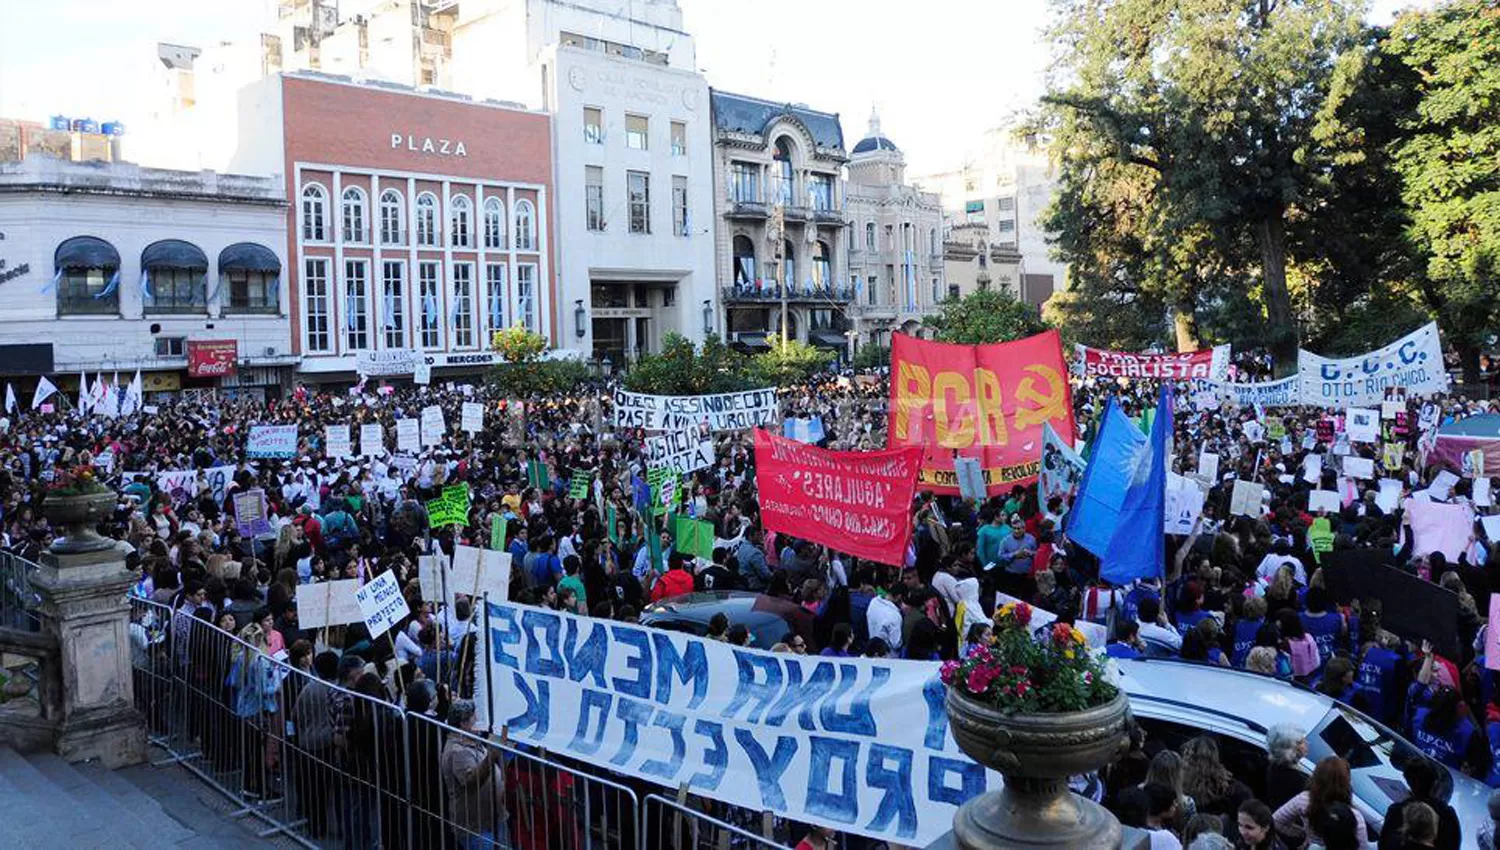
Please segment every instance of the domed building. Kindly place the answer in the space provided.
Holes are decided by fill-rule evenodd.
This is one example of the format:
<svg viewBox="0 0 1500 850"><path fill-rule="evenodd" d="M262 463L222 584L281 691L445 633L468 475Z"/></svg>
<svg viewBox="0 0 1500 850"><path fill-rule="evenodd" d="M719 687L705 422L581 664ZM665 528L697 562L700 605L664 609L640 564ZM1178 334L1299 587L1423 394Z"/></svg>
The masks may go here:
<svg viewBox="0 0 1500 850"><path fill-rule="evenodd" d="M855 296L851 311L857 344L889 345L892 331L915 333L923 316L935 311L948 294L944 272L941 201L937 194L924 192L905 182L906 159L897 144L883 134L878 113L872 108L867 135L853 147L847 170L846 208L851 224L848 259L849 280Z"/></svg>

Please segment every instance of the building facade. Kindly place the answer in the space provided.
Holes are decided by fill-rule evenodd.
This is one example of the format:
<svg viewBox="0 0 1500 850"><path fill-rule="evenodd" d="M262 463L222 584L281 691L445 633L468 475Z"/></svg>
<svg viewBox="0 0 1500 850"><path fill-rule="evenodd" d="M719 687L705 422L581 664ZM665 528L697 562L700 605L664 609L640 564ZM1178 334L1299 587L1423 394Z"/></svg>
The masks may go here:
<svg viewBox="0 0 1500 850"><path fill-rule="evenodd" d="M717 178L714 182L714 223L725 334L729 342L747 350L768 347L771 338L784 332L787 337L843 352L848 350L848 332L853 327L849 309L854 292L847 273L845 191L842 169L847 161L839 115L716 90L712 92L714 162Z"/></svg>
<svg viewBox="0 0 1500 850"><path fill-rule="evenodd" d="M919 178L917 183L940 194L948 226L982 224L988 232L989 243L1003 251L1014 251L1021 256L1017 293L1022 300L1040 307L1054 292L1066 287L1066 266L1052 259L1042 219L1055 191L1055 170L1049 158L1048 138L1031 135L1018 135L1014 127L1002 127L985 132L979 154L956 169Z"/></svg>
<svg viewBox="0 0 1500 850"><path fill-rule="evenodd" d="M933 311L948 295L942 241L943 214L939 197L905 183L905 159L899 148L882 134L878 116L872 112L868 134L855 145L848 167L847 209L852 229L848 246L849 280L856 293L853 312L857 342L888 346L892 331L915 333L922 318Z"/></svg>
<svg viewBox="0 0 1500 850"><path fill-rule="evenodd" d="M282 181L262 177L149 169L126 163L77 163L32 156L19 163L0 163L0 375L17 379L18 390L39 375L119 374L122 383L140 369L147 394L206 388L273 398L289 386L296 357L289 318L292 306L287 285L286 201Z"/></svg>
<svg viewBox="0 0 1500 850"><path fill-rule="evenodd" d="M948 227L943 247L943 255L948 297L962 298L981 290L992 290L1005 292L1017 299L1021 299L1021 255L1016 249L991 243L991 231L984 222L953 224Z"/></svg>
<svg viewBox="0 0 1500 850"><path fill-rule="evenodd" d="M474 375L496 360L489 341L495 331L519 325L541 334L555 345L562 335L555 282L551 139L549 116L514 107L312 74L285 74L263 80L243 101L261 108L240 118L242 127L280 127L282 134L257 146L245 142L237 155L250 169L281 172L291 204L285 215L293 346L305 381L348 382L370 371L416 377L419 360L432 368L435 379Z"/></svg>
<svg viewBox="0 0 1500 850"><path fill-rule="evenodd" d="M652 0L628 5L598 0L522 0L507 3L478 1L460 4L454 30L454 85L477 96L517 100L543 109L553 116L559 239L566 248L559 256L559 308L566 314L556 346L580 350L601 364L622 365L647 352L659 351L665 334L675 332L695 341L716 330L711 132L708 86L697 70L693 38L682 29L682 14L674 0Z"/></svg>

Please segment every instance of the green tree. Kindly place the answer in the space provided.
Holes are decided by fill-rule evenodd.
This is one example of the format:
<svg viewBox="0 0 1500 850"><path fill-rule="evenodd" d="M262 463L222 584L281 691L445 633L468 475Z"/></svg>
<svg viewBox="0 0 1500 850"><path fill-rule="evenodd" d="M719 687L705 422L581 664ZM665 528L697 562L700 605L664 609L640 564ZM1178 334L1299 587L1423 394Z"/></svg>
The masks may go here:
<svg viewBox="0 0 1500 850"><path fill-rule="evenodd" d="M891 351L889 346L871 344L867 344L858 348L853 359L853 366L857 369L870 369L890 366Z"/></svg>
<svg viewBox="0 0 1500 850"><path fill-rule="evenodd" d="M757 385L751 375L747 357L725 345L720 338L711 333L699 348L681 334L669 333L664 336L661 353L644 355L624 376L624 385L629 391L665 395L695 395L731 392L753 388Z"/></svg>
<svg viewBox="0 0 1500 850"><path fill-rule="evenodd" d="M1478 380L1480 350L1500 315L1500 9L1493 0L1447 0L1430 11L1403 13L1382 48L1413 72L1417 105L1403 125L1404 135L1394 146L1395 164L1411 219L1409 234L1426 261L1413 278L1413 287L1424 306L1439 318L1446 341L1458 351L1466 382Z"/></svg>
<svg viewBox="0 0 1500 850"><path fill-rule="evenodd" d="M947 299L940 305L939 312L924 318L923 325L934 332L936 339L943 342L966 344L981 344L1014 340L1039 333L1048 327L1041 319L1036 308L1017 300L1005 291L984 289L975 291L960 299Z"/></svg>
<svg viewBox="0 0 1500 850"><path fill-rule="evenodd" d="M837 357L834 353L790 338L783 344L779 337L771 340L771 348L754 356L750 365L750 376L762 386L771 385L782 387L805 382L810 378L827 370Z"/></svg>

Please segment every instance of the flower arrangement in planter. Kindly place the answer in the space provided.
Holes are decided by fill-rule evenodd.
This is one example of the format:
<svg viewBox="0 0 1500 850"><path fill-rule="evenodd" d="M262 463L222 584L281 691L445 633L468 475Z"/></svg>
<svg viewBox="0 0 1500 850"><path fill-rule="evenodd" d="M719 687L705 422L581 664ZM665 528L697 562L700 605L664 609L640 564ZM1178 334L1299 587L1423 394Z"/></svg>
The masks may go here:
<svg viewBox="0 0 1500 850"><path fill-rule="evenodd" d="M49 484L46 491L48 498L66 498L115 492L111 488L102 483L89 455L84 452L79 463L73 466L56 470L53 481Z"/></svg>
<svg viewBox="0 0 1500 850"><path fill-rule="evenodd" d="M968 699L1007 713L1031 714L1077 712L1109 703L1119 690L1107 680L1102 663L1088 653L1083 634L1073 626L1060 622L1053 625L1039 641L1030 632L1032 609L1025 603L1008 603L995 612L993 645L975 647L965 659L946 662L941 669L941 679L950 689Z"/></svg>

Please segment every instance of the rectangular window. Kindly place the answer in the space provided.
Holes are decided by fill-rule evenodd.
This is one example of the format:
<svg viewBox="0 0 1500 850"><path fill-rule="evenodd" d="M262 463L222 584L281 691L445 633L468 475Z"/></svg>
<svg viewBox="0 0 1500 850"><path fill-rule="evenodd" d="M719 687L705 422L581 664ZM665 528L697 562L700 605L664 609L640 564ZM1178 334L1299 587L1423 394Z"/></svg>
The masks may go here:
<svg viewBox="0 0 1500 850"><path fill-rule="evenodd" d="M822 211L828 211L834 209L833 200L834 190L832 177L825 174L812 174L809 183L809 191L812 209Z"/></svg>
<svg viewBox="0 0 1500 850"><path fill-rule="evenodd" d="M518 264L517 269L517 306L520 322L525 328L534 332L539 332L536 295L536 276L537 266L533 264Z"/></svg>
<svg viewBox="0 0 1500 850"><path fill-rule="evenodd" d="M957 300L960 296L960 289L959 285L953 284L948 285L948 298Z"/></svg>
<svg viewBox="0 0 1500 850"><path fill-rule="evenodd" d="M673 176L672 200L673 230L675 235L685 237L690 235L690 220L689 215L687 178L683 176Z"/></svg>
<svg viewBox="0 0 1500 850"><path fill-rule="evenodd" d="M452 308L453 340L453 348L468 348L474 346L474 319L472 286L473 282L473 265L468 263L455 263L452 268L453 282L453 304Z"/></svg>
<svg viewBox="0 0 1500 850"><path fill-rule="evenodd" d="M436 207L436 200L428 195L418 199L416 210L416 235L417 243L422 246L437 246Z"/></svg>
<svg viewBox="0 0 1500 850"><path fill-rule="evenodd" d="M644 116L626 114L626 145L629 149L645 151L649 148L649 119Z"/></svg>
<svg viewBox="0 0 1500 850"><path fill-rule="evenodd" d="M585 142L589 144L602 144L604 140L604 127L602 109L593 107L584 107L583 113L584 133Z"/></svg>
<svg viewBox="0 0 1500 850"><path fill-rule="evenodd" d="M364 350L370 347L369 332L370 328L368 300L368 272L367 261L362 259L345 260L344 281L344 300L345 350Z"/></svg>
<svg viewBox="0 0 1500 850"><path fill-rule="evenodd" d="M382 266L382 291L383 337L384 347L388 349L400 349L406 347L405 323L406 305L405 307L404 263L397 261L383 261Z"/></svg>
<svg viewBox="0 0 1500 850"><path fill-rule="evenodd" d="M420 334L421 347L426 349L437 348L441 346L441 331L440 264L436 262L421 262L418 267L419 281L420 317L421 315Z"/></svg>
<svg viewBox="0 0 1500 850"><path fill-rule="evenodd" d="M143 282L144 312L148 314L172 314L203 313L207 311L204 289L204 273L196 270L155 268L146 270L146 278Z"/></svg>
<svg viewBox="0 0 1500 850"><path fill-rule="evenodd" d="M269 272L236 270L223 273L221 277L220 288L227 292L227 299L224 303L223 311L225 315L242 314L276 314L279 309L279 275Z"/></svg>
<svg viewBox="0 0 1500 850"><path fill-rule="evenodd" d="M114 267L85 269L77 268L65 270L58 283L58 315L100 315L117 314L119 310L119 271Z"/></svg>
<svg viewBox="0 0 1500 850"><path fill-rule="evenodd" d="M307 339L307 351L329 353L332 349L331 336L331 300L328 277L328 260L324 258L310 258L305 260L302 287L304 295L304 320Z"/></svg>
<svg viewBox="0 0 1500 850"><path fill-rule="evenodd" d="M872 222L866 224L865 233L865 246L867 250L872 252L876 251L876 225Z"/></svg>
<svg viewBox="0 0 1500 850"><path fill-rule="evenodd" d="M1002 233L1007 233L1014 232L1015 228L1015 221L1012 219L1001 219L997 221L997 230Z"/></svg>
<svg viewBox="0 0 1500 850"><path fill-rule="evenodd" d="M157 358L177 358L185 356L185 337L177 337L159 337L155 339L154 353Z"/></svg>
<svg viewBox="0 0 1500 850"><path fill-rule="evenodd" d="M750 163L734 162L731 168L731 192L733 201L737 203L761 203L760 182L760 168Z"/></svg>
<svg viewBox="0 0 1500 850"><path fill-rule="evenodd" d="M670 123L671 141L671 154L674 156L687 156L686 123L674 121Z"/></svg>
<svg viewBox="0 0 1500 850"><path fill-rule="evenodd" d="M997 199L998 209L1001 211L1009 211L1015 209L1015 197L1002 197ZM981 210L982 208L982 201L981 203Z"/></svg>
<svg viewBox="0 0 1500 850"><path fill-rule="evenodd" d="M352 197L347 191L343 203L343 237L346 242L359 243L364 243L368 240L365 228L365 206L362 195Z"/></svg>
<svg viewBox="0 0 1500 850"><path fill-rule="evenodd" d="M884 231L884 249L887 251L893 250L895 246L894 231L894 227L891 225L886 225Z"/></svg>
<svg viewBox="0 0 1500 850"><path fill-rule="evenodd" d="M643 172L627 172L627 179L629 206L629 232L635 234L647 234L651 233L650 220L650 208L649 175Z"/></svg>
<svg viewBox="0 0 1500 850"><path fill-rule="evenodd" d="M931 282L932 292L932 298L933 304L942 301L940 286L940 280L937 278L932 278Z"/></svg>
<svg viewBox="0 0 1500 850"><path fill-rule="evenodd" d="M603 232L606 228L604 213L604 199L603 168L595 166L586 166L586 210L587 230L597 232Z"/></svg>
<svg viewBox="0 0 1500 850"><path fill-rule="evenodd" d="M971 200L965 202L965 213L983 213L985 205L983 200Z"/></svg>
<svg viewBox="0 0 1500 850"><path fill-rule="evenodd" d="M488 313L488 327L491 333L505 328L504 311L506 300L506 278L507 266L500 264L486 264L486 294Z"/></svg>
<svg viewBox="0 0 1500 850"><path fill-rule="evenodd" d="M868 304L872 306L876 305L878 301L878 277L873 275L868 277L867 282L867 294Z"/></svg>
<svg viewBox="0 0 1500 850"><path fill-rule="evenodd" d="M380 205L380 219L381 243L387 245L398 245L403 244L405 238L402 232L402 210L401 201L398 195L387 194L382 197Z"/></svg>

